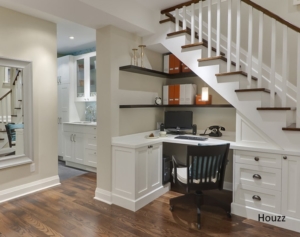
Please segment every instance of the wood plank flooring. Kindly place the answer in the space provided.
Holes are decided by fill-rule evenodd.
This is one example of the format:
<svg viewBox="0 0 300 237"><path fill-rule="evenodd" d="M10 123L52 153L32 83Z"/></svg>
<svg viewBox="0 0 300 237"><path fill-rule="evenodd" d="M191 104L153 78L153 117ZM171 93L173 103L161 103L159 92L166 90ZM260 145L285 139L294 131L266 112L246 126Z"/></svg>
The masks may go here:
<svg viewBox="0 0 300 237"><path fill-rule="evenodd" d="M139 236L143 237L154 236L193 236L210 237L241 236L245 237L252 236L284 237L300 236L300 234L236 216L233 215L231 220L227 217L222 210L216 207L203 207L202 212L202 229L198 231L195 225L196 221L196 210L192 207L175 207L174 211L170 213L168 203L170 198L181 195L171 191L160 197L135 213L114 205L111 206L93 199L96 186L96 176L93 172L62 181L62 185L19 198L0 204L0 237L42 237L46 236L61 237L85 237L108 236Z"/></svg>

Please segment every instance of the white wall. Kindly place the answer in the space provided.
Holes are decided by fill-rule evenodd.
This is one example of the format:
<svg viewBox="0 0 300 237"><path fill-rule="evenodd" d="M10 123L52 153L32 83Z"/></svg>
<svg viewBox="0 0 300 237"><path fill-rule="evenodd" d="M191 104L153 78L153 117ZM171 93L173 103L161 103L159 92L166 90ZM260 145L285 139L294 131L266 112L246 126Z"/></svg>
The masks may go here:
<svg viewBox="0 0 300 237"><path fill-rule="evenodd" d="M57 175L57 107L57 92L56 73L57 69L56 62L56 24L49 22L0 7L0 37L1 41L0 50L0 56L19 60L32 61L33 83L33 139L35 171L31 173L29 165L24 165L1 170L0 175L0 190L6 189L32 182Z"/></svg>

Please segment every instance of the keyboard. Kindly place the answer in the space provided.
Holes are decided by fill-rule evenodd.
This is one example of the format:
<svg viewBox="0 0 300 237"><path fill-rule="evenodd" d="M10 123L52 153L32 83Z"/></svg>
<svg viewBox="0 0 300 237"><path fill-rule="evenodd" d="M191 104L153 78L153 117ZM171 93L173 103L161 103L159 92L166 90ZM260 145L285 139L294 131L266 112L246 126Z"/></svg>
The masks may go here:
<svg viewBox="0 0 300 237"><path fill-rule="evenodd" d="M175 139L183 139L188 140L201 141L205 141L209 138L205 137L190 136L176 136Z"/></svg>

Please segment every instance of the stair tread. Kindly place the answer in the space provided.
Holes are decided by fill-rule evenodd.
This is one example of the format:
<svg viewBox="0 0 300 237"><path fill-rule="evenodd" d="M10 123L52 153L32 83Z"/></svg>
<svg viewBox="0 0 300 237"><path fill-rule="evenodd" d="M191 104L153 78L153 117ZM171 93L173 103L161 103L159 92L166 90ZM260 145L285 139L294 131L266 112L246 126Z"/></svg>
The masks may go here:
<svg viewBox="0 0 300 237"><path fill-rule="evenodd" d="M6 132L6 130L4 129L0 129L0 132Z"/></svg>
<svg viewBox="0 0 300 237"><path fill-rule="evenodd" d="M270 93L270 90L269 89L261 88L252 88L250 89L238 89L234 91L237 92L263 92Z"/></svg>
<svg viewBox="0 0 300 237"><path fill-rule="evenodd" d="M240 74L246 77L248 76L248 74L242 71L235 71L233 72L228 72L216 74L216 76L224 76L233 75ZM255 81L259 80L255 77L253 76L252 76L251 79Z"/></svg>
<svg viewBox="0 0 300 237"><path fill-rule="evenodd" d="M188 33L190 31L187 29L183 30L181 30L170 33L167 34L167 36L172 36L185 33Z"/></svg>
<svg viewBox="0 0 300 237"><path fill-rule="evenodd" d="M300 131L300 128L297 128L295 123L291 124L291 125L287 127L283 127L282 130L287 131Z"/></svg>
<svg viewBox="0 0 300 237"><path fill-rule="evenodd" d="M205 44L202 42L196 42L198 43L189 44L181 46L182 49L187 48L189 48L203 45Z"/></svg>
<svg viewBox="0 0 300 237"><path fill-rule="evenodd" d="M162 24L166 22L173 21L169 18L162 20L158 23Z"/></svg>
<svg viewBox="0 0 300 237"><path fill-rule="evenodd" d="M224 57L222 56L213 56L215 57L206 58L202 58L197 60L198 62L211 61L221 59Z"/></svg>
<svg viewBox="0 0 300 237"><path fill-rule="evenodd" d="M257 110L292 110L292 108L290 107L258 107Z"/></svg>

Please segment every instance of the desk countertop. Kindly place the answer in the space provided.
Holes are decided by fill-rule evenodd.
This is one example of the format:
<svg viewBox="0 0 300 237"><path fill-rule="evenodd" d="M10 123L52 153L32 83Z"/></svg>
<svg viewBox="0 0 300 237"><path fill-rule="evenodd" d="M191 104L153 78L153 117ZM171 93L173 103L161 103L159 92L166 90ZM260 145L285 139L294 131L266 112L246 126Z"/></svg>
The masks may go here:
<svg viewBox="0 0 300 237"><path fill-rule="evenodd" d="M152 131L134 134L122 136L114 137L112 139L112 146L116 146L128 148L134 148L134 149L150 145L161 143L171 143L178 144L195 145L200 144L217 144L230 143L230 149L241 150L253 151L260 152L268 152L286 155L293 155L300 156L300 152L294 151L287 151L278 149L270 148L260 148L252 146L246 146L242 144L235 143L235 132L224 132L222 137L214 138L210 137L205 141L194 141L182 139L177 139L173 138L178 135L171 135L169 134L165 137L159 137L159 130L154 130L156 131ZM152 132L156 138L149 139L147 138ZM192 134L187 136L193 136Z"/></svg>

